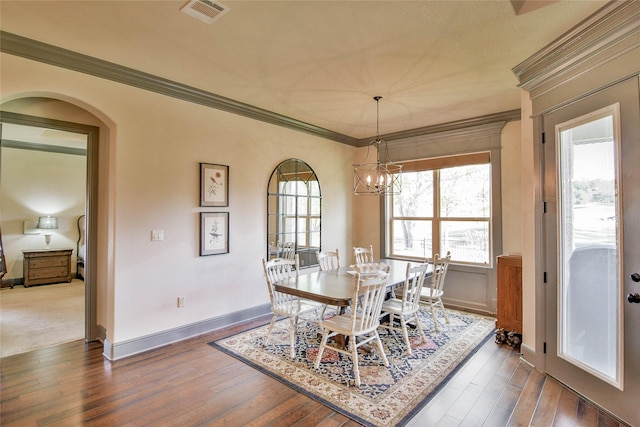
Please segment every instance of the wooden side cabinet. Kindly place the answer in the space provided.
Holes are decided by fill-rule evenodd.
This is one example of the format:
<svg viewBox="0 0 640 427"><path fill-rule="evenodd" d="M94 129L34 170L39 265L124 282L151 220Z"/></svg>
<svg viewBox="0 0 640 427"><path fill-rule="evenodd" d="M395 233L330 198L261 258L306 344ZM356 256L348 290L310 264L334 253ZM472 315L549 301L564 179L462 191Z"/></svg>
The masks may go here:
<svg viewBox="0 0 640 427"><path fill-rule="evenodd" d="M515 331L522 334L522 257L519 255L502 255L497 257L498 272L497 273L497 317L496 328L505 328L505 331Z"/></svg>
<svg viewBox="0 0 640 427"><path fill-rule="evenodd" d="M23 265L24 287L26 288L32 285L68 282L72 281L71 268L71 257L72 249L43 249L39 250L22 250L24 256Z"/></svg>

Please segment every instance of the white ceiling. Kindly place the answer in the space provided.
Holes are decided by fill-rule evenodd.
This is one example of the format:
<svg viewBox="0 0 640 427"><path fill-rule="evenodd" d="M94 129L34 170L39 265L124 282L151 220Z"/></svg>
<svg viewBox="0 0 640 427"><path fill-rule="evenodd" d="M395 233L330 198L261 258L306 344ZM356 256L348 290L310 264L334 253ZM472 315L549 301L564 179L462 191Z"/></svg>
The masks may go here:
<svg viewBox="0 0 640 427"><path fill-rule="evenodd" d="M509 0L440 1L220 1L231 10L212 24L206 24L179 11L187 1L19 1L1 0L0 5L0 27L4 31L41 41L192 86L219 95L355 138L366 138L375 134L376 108L373 96L380 95L380 134L390 133L512 110L520 108L520 92L511 69L607 3L603 1L526 2L523 10L536 9L517 15Z"/></svg>

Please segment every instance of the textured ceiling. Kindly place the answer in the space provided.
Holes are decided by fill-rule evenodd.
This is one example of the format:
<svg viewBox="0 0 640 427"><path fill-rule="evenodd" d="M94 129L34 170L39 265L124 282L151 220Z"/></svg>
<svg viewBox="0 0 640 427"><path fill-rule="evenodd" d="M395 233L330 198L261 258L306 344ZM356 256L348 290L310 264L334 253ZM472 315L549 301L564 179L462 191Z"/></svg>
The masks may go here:
<svg viewBox="0 0 640 427"><path fill-rule="evenodd" d="M212 24L206 24L179 11L186 1L2 1L0 5L0 27L4 31L41 41L185 84L355 138L366 138L375 134L376 116L375 95L380 95L380 133L385 134L516 109L520 107L520 92L511 69L607 3L603 1L532 2L536 7L523 8L517 16L511 1L220 1L231 10Z"/></svg>

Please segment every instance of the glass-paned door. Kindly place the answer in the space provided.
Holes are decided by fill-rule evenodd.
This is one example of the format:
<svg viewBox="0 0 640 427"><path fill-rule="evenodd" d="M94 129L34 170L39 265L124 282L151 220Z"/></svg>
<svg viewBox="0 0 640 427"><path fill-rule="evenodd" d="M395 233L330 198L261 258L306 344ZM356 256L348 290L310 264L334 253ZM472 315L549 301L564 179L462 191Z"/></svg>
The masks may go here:
<svg viewBox="0 0 640 427"><path fill-rule="evenodd" d="M542 145L544 182L542 197L546 207L543 219L544 252L542 262L547 280L543 285L546 293L545 324L545 360L546 372L631 425L640 425L640 415L637 404L640 393L640 305L628 301L628 295L640 292L640 284L632 279L640 270L640 86L636 76L544 115L542 122L546 142Z"/></svg>

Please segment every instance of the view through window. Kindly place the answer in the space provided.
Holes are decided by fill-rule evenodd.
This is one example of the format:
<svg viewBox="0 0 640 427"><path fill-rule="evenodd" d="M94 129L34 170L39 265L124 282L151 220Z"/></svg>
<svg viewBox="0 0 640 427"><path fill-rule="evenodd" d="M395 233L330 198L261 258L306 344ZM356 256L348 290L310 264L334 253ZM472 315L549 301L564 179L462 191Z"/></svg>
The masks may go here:
<svg viewBox="0 0 640 427"><path fill-rule="evenodd" d="M612 106L557 126L558 141L560 212L559 216L561 236L560 253L561 261L559 346L560 356L613 384L620 384L620 345L621 341L620 322L619 220L618 215L619 204L617 184L617 148L615 138L618 111L616 106Z"/></svg>
<svg viewBox="0 0 640 427"><path fill-rule="evenodd" d="M388 231L390 255L407 258L430 259L437 253L444 254L449 250L455 263L475 265L489 265L491 258L491 169L489 153L476 154L408 162L404 163L402 177L402 193L390 197Z"/></svg>

